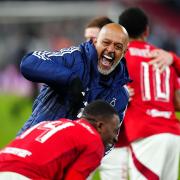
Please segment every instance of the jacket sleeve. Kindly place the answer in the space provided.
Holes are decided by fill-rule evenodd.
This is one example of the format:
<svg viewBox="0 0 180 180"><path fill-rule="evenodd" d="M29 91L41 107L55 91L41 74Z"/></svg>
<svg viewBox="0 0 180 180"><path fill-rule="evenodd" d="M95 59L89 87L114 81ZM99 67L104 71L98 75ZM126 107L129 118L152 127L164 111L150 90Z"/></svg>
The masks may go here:
<svg viewBox="0 0 180 180"><path fill-rule="evenodd" d="M71 80L75 78L72 68L74 61L74 56L73 52L71 55L69 52L68 56L66 55L58 54L55 52L39 51L35 51L32 53L30 53L25 56L22 60L20 67L21 72L25 78L31 81L36 82L45 83L51 86L66 86Z"/></svg>

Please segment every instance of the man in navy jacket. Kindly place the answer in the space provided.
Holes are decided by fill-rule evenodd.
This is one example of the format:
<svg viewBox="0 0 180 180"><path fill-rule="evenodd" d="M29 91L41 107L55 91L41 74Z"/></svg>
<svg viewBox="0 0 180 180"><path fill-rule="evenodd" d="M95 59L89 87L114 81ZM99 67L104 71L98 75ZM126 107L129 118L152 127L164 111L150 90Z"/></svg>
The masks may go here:
<svg viewBox="0 0 180 180"><path fill-rule="evenodd" d="M34 102L32 114L19 133L20 134L28 128L46 119L51 120L62 118L76 119L79 110L92 101L98 99L103 99L112 105L117 111L122 122L125 109L128 103L128 93L124 85L130 81L125 61L123 57L127 49L128 39L127 31L120 25L115 23L111 23L104 26L101 30L97 39L93 42L90 41L83 43L77 47L72 47L60 50L56 52L40 51L35 51L25 56L21 63L21 71L25 78L31 81L36 82L44 83L44 84L38 96Z"/></svg>

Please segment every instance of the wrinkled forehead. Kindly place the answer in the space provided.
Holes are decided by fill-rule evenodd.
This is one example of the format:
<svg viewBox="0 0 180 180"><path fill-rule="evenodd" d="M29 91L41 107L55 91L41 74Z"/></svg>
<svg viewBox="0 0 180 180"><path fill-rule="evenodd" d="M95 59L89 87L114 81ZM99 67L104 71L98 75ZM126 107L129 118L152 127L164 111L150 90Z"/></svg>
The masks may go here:
<svg viewBox="0 0 180 180"><path fill-rule="evenodd" d="M99 34L98 37L99 40L105 40L105 39L118 43L123 43L127 42L127 36L124 34L125 33L117 29L102 29Z"/></svg>

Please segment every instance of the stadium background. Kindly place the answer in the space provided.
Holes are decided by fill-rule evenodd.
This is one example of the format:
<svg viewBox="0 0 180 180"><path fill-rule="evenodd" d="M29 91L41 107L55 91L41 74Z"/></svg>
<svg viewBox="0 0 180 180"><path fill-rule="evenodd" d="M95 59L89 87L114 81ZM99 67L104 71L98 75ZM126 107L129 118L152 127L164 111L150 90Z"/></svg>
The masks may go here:
<svg viewBox="0 0 180 180"><path fill-rule="evenodd" d="M0 148L7 144L16 134L28 118L31 113L32 103L41 84L34 84L27 81L22 77L19 71L19 64L21 59L26 52L37 50L55 50L72 45L77 45L83 41L84 41L84 29L87 22L92 18L97 16L106 15L116 22L118 21L118 16L125 7L132 6L138 6L143 8L149 15L151 22L151 36L149 37L149 41L158 46L168 50L173 51L180 55L180 0L114 0L110 0L68 1L52 1L0 1ZM180 113L177 114L180 120Z"/></svg>

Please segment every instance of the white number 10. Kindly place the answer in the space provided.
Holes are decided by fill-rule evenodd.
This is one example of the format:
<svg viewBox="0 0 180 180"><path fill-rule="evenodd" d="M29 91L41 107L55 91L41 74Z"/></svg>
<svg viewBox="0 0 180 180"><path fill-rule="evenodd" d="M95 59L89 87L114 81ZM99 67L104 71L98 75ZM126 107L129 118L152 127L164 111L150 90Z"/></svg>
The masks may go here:
<svg viewBox="0 0 180 180"><path fill-rule="evenodd" d="M170 95L169 79L170 77L170 68L168 67L166 67L165 71L162 73L160 73L158 68L154 68L156 69L152 71L152 83L150 81L150 74L151 72L149 70L150 65L148 63L144 62L142 62L140 72L141 70L141 87L142 97L143 101L149 101L153 99L154 98L155 101L169 101ZM150 89L153 88L154 94L154 97L153 98ZM151 86L150 84L153 84L152 87Z"/></svg>

